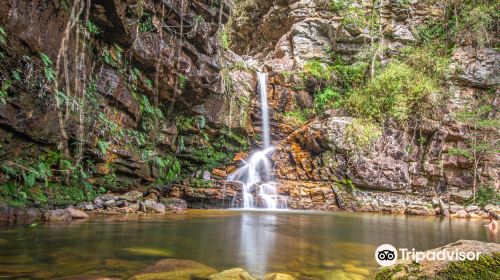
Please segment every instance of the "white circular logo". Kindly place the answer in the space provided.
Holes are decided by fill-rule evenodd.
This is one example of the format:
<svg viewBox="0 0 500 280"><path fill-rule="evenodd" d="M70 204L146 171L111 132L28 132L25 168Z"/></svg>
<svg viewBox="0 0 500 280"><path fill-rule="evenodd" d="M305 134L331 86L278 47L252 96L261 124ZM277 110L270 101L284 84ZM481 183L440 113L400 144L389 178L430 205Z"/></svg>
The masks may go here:
<svg viewBox="0 0 500 280"><path fill-rule="evenodd" d="M395 247L389 244L383 244L378 247L375 252L375 258L377 263L381 266L388 266L393 265L396 263L397 259L397 251Z"/></svg>

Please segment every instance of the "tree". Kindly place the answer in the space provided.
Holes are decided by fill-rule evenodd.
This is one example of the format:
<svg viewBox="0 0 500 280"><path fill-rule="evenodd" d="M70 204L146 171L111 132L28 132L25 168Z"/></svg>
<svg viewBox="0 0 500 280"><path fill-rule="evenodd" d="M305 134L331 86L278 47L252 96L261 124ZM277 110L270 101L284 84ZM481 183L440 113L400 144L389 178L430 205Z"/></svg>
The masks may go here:
<svg viewBox="0 0 500 280"><path fill-rule="evenodd" d="M477 194L478 172L478 168L480 164L486 157L495 153L499 152L499 145L498 140L491 141L487 137L490 131L500 127L500 121L496 119L491 119L490 116L493 110L492 106L488 104L484 105L477 105L469 109L461 111L456 114L456 120L466 125L469 137L465 142L465 147L450 148L448 152L451 155L462 156L469 159L473 162L473 195L472 200L475 204Z"/></svg>

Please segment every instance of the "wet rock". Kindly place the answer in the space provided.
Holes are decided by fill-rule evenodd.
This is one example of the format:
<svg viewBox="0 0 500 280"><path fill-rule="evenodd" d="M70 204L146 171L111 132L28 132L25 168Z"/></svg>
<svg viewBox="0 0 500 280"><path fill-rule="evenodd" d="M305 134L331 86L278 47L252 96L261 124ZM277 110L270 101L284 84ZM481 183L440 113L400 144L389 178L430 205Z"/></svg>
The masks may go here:
<svg viewBox="0 0 500 280"><path fill-rule="evenodd" d="M4 205L0 205L0 224L21 223L32 223L42 218L42 211L38 209L28 208L24 208L12 207Z"/></svg>
<svg viewBox="0 0 500 280"><path fill-rule="evenodd" d="M426 251L426 255L429 251L435 253L445 250L449 252L481 252L480 257L478 261L471 261L467 260L461 261L437 260L424 260L418 263L410 261L400 261L395 265L383 268L379 270L376 276L376 280L395 279L462 279L496 279L498 275L498 265L500 262L500 244L494 243L488 243L472 240L459 240L459 241L437 248Z"/></svg>
<svg viewBox="0 0 500 280"><path fill-rule="evenodd" d="M187 208L187 204L185 200L178 198L163 198L160 200L162 204L164 204L167 210L170 211L177 211L186 210Z"/></svg>
<svg viewBox="0 0 500 280"><path fill-rule="evenodd" d="M468 215L467 211L464 210L460 210L455 213L451 214L450 217L455 218L467 218L469 217L469 213Z"/></svg>
<svg viewBox="0 0 500 280"><path fill-rule="evenodd" d="M55 210L49 210L44 213L43 216L44 221L51 222L57 222L70 221L73 219L71 213L68 209L57 209Z"/></svg>
<svg viewBox="0 0 500 280"><path fill-rule="evenodd" d="M264 276L264 280L294 280L296 279L292 276L288 274L284 273L269 273Z"/></svg>
<svg viewBox="0 0 500 280"><path fill-rule="evenodd" d="M154 248L140 247L129 247L127 248L122 248L117 252L121 255L120 256L136 258L146 257L153 258L161 258L170 257L172 254L169 250L165 249Z"/></svg>
<svg viewBox="0 0 500 280"><path fill-rule="evenodd" d="M58 278L54 278L52 279L59 280L120 280L120 278L111 277L101 276L96 276L81 274L77 275L66 276Z"/></svg>
<svg viewBox="0 0 500 280"><path fill-rule="evenodd" d="M161 213L161 214L165 213L166 209L166 207L164 204L156 202L157 201L147 200L143 202L145 203L144 204L147 212L148 211L156 213Z"/></svg>
<svg viewBox="0 0 500 280"><path fill-rule="evenodd" d="M415 205L409 205L406 211L407 214L414 215L423 215L432 216L436 215L435 209L431 207L433 206L427 205L429 206Z"/></svg>
<svg viewBox="0 0 500 280"><path fill-rule="evenodd" d="M216 273L216 270L212 268L197 262L189 260L170 259L158 260L154 265L153 265L145 269L140 273L129 279L132 280L160 280L158 279L167 280L180 280L203 279L207 279L209 275Z"/></svg>
<svg viewBox="0 0 500 280"><path fill-rule="evenodd" d="M73 208L67 208L67 209L69 212L70 216L74 219L81 219L88 218L89 216L88 214L80 210Z"/></svg>
<svg viewBox="0 0 500 280"><path fill-rule="evenodd" d="M244 270L240 268L232 268L234 269L225 270L219 273L208 276L210 280L256 280L249 273Z"/></svg>

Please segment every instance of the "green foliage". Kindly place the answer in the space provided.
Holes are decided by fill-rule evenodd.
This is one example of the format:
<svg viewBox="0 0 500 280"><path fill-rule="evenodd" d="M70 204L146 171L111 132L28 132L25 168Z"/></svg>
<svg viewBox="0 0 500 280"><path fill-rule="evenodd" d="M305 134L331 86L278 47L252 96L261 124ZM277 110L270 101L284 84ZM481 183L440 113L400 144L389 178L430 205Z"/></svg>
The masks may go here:
<svg viewBox="0 0 500 280"><path fill-rule="evenodd" d="M40 53L40 57L44 66L44 72L45 78L47 81L52 82L55 80L55 76L56 74L53 69L52 67L53 63L51 59L46 54L42 53Z"/></svg>
<svg viewBox="0 0 500 280"><path fill-rule="evenodd" d="M496 205L500 204L500 192L499 192L494 188L496 187L485 185L481 185L478 189L475 200L475 202L473 198L469 199L466 203L466 205L472 204L476 204L482 207L486 206L488 204L492 204Z"/></svg>
<svg viewBox="0 0 500 280"><path fill-rule="evenodd" d="M22 206L27 205L43 206L48 205L63 205L74 204L84 200L92 200L98 193L91 184L88 183L89 174L83 170L81 165L74 167L70 161L63 158L59 151L50 151L41 155L36 159L26 160L22 157L17 158L13 161L9 161L5 162L0 165L0 171L6 181L0 188L0 202L4 202L10 205ZM61 170L71 170L70 186L63 186L58 183L57 176ZM87 162L88 165L92 165L92 162Z"/></svg>
<svg viewBox="0 0 500 280"><path fill-rule="evenodd" d="M152 19L152 15L148 14L144 14L142 17L141 21L139 24L139 31L144 33L147 32L151 32L155 30Z"/></svg>
<svg viewBox="0 0 500 280"><path fill-rule="evenodd" d="M155 165L159 170L159 178L158 182L166 183L174 181L178 176L181 170L181 167L179 162L174 156L170 155L162 156L151 150L143 149L143 159Z"/></svg>
<svg viewBox="0 0 500 280"><path fill-rule="evenodd" d="M329 6L330 10L337 13L346 11L352 4L353 2L353 0L330 0Z"/></svg>
<svg viewBox="0 0 500 280"><path fill-rule="evenodd" d="M358 61L352 64L349 64L339 59L338 59L333 67L335 73L338 77L338 83L343 93L348 93L353 89L364 85L367 71L370 64L364 61Z"/></svg>
<svg viewBox="0 0 500 280"><path fill-rule="evenodd" d="M20 80L21 82L21 78L20 74L21 72L17 69L13 70L12 69L11 73L14 80L19 82Z"/></svg>
<svg viewBox="0 0 500 280"><path fill-rule="evenodd" d="M89 34L94 36L100 34L101 32L99 28L93 23L89 20L87 23L86 27L87 31Z"/></svg>
<svg viewBox="0 0 500 280"><path fill-rule="evenodd" d="M187 80L186 76L180 74L178 75L179 81L179 88L182 92L185 88Z"/></svg>
<svg viewBox="0 0 500 280"><path fill-rule="evenodd" d="M478 260L467 260L456 262L450 262L445 269L437 275L443 279L458 280L492 279L498 279L498 271L500 271L500 253L494 253L491 255L480 255Z"/></svg>
<svg viewBox="0 0 500 280"><path fill-rule="evenodd" d="M107 141L102 140L98 140L97 142L97 146L100 152L104 155L106 155L108 150L109 144Z"/></svg>
<svg viewBox="0 0 500 280"><path fill-rule="evenodd" d="M304 73L302 73L304 77L309 77L309 76L319 80L329 80L331 79L333 70L331 66L318 60L309 60L304 63L303 72Z"/></svg>
<svg viewBox="0 0 500 280"><path fill-rule="evenodd" d="M341 23L346 27L350 29L362 29L367 27L369 23L366 14L365 15L366 11L363 8L352 6L347 9L342 18Z"/></svg>
<svg viewBox="0 0 500 280"><path fill-rule="evenodd" d="M447 2L446 12L442 18L430 22L418 30L417 37L421 42L437 41L444 42L451 44L485 46L491 46L498 43L495 36L500 16L498 9L498 2L494 0L465 0L461 1L451 1Z"/></svg>
<svg viewBox="0 0 500 280"><path fill-rule="evenodd" d="M0 45L5 45L7 41L6 42L7 38L7 34L4 29L4 28L0 26Z"/></svg>
<svg viewBox="0 0 500 280"><path fill-rule="evenodd" d="M333 108L340 108L342 99L341 94L335 89L331 87L326 87L326 88L322 90L317 92L314 96L314 107L317 113L323 113L326 109Z"/></svg>
<svg viewBox="0 0 500 280"><path fill-rule="evenodd" d="M424 113L433 105L429 98L432 94L440 91L433 79L411 67L404 63L395 61L390 64L377 75L364 87L358 88L352 92L347 101L350 111L356 116L381 122L390 117L400 122L406 121L411 115Z"/></svg>
<svg viewBox="0 0 500 280"><path fill-rule="evenodd" d="M293 125L303 125L307 123L311 114L309 110L306 110L298 109L296 110L290 111L283 114L285 122L289 123Z"/></svg>
<svg viewBox="0 0 500 280"><path fill-rule="evenodd" d="M222 27L218 34L218 37L220 45L225 49L229 49L230 43L230 39L228 31L223 28Z"/></svg>
<svg viewBox="0 0 500 280"><path fill-rule="evenodd" d="M189 186L195 188L211 188L212 186L212 181L203 179L195 178L190 178L189 181Z"/></svg>
<svg viewBox="0 0 500 280"><path fill-rule="evenodd" d="M438 44L433 44L429 43L422 46L405 47L402 51L400 56L401 60L413 68L431 77L443 80L449 77L449 67L451 60L449 50Z"/></svg>
<svg viewBox="0 0 500 280"><path fill-rule="evenodd" d="M0 105L5 105L7 101L8 97L9 90L11 87L11 81L7 79L3 80L1 85L0 88Z"/></svg>
<svg viewBox="0 0 500 280"><path fill-rule="evenodd" d="M471 153L468 149L460 148L453 147L453 148L448 149L448 154L452 156L460 156L464 157L468 159L473 159L473 157Z"/></svg>
<svg viewBox="0 0 500 280"><path fill-rule="evenodd" d="M344 140L347 145L350 146L353 152L362 152L366 150L372 143L381 137L382 131L380 127L372 122L367 120L359 119L355 119L353 122L346 126L346 128L344 131Z"/></svg>

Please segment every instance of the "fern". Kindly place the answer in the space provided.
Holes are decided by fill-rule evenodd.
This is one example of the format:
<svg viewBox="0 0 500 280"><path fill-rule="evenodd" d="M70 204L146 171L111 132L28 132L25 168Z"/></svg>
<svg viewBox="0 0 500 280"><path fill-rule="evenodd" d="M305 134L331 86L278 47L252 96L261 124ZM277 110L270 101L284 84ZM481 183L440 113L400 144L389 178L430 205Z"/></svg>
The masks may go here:
<svg viewBox="0 0 500 280"><path fill-rule="evenodd" d="M0 26L0 45L5 45L6 43L7 34L6 33L3 27Z"/></svg>
<svg viewBox="0 0 500 280"><path fill-rule="evenodd" d="M107 154L108 146L109 148L109 143L107 141L99 140L98 139L97 146L99 150L103 155Z"/></svg>

